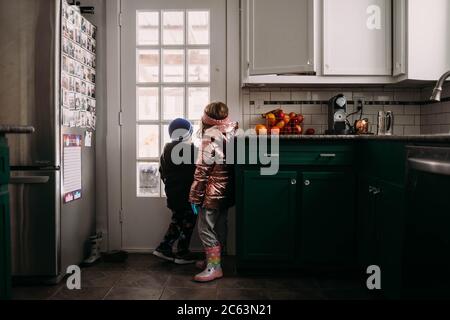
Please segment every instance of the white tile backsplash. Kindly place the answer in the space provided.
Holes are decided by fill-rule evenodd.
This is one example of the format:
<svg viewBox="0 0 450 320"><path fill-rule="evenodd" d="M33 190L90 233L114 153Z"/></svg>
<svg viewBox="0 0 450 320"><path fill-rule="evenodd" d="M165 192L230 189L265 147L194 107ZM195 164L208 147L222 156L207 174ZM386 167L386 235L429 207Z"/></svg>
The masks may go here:
<svg viewBox="0 0 450 320"><path fill-rule="evenodd" d="M426 108L436 105L429 105L421 106L423 91L415 89L403 89L396 90L379 87L373 88L336 88L312 89L280 87L266 87L262 88L242 88L243 116L243 128L247 129L257 124L265 122L261 115L274 109L281 108L287 113L294 112L303 114L305 118L303 125L304 130L311 128L315 129L317 133L324 133L328 126L328 106L324 104L315 104L314 101L326 101L338 93L343 93L349 101L362 98L367 102L393 101L410 102L406 105L365 105L363 117L369 119L372 132L376 133L377 114L379 110L393 111L395 119L395 134L404 135L426 133L431 130L428 126L435 120L426 117L427 114L432 115L434 111ZM283 104L281 103L291 101L312 101L303 105ZM439 131L445 128L450 122L440 123L432 130ZM348 114L356 110L356 105L348 104ZM450 105L439 106L440 110L445 109L450 117ZM359 118L359 113L348 120L352 123ZM278 105L264 104L269 101L282 102Z"/></svg>

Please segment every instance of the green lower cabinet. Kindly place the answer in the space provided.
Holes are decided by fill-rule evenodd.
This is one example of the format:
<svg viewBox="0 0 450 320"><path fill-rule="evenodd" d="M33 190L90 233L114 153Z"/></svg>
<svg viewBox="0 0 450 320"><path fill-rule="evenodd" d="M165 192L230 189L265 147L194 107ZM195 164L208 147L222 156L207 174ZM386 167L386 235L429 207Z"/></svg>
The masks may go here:
<svg viewBox="0 0 450 320"><path fill-rule="evenodd" d="M299 226L299 243L297 255L299 263L303 265L315 264L328 265L354 265L356 258L356 220L354 204L354 175L350 172L302 172L300 208L298 213L300 217Z"/></svg>
<svg viewBox="0 0 450 320"><path fill-rule="evenodd" d="M401 298L402 294L402 277L403 251L405 220L405 189L401 186L388 182L374 178L360 177L358 185L358 231L358 260L363 272L371 265L379 266L381 271L381 287L382 293L386 298L395 299Z"/></svg>
<svg viewBox="0 0 450 320"><path fill-rule="evenodd" d="M259 262L263 263L282 262L292 262L295 258L295 227L297 183L297 171L280 171L276 176L262 176L259 169L243 171L243 183L240 196L237 194L240 203L237 207L242 206L238 216L239 221L238 225L238 259L242 262Z"/></svg>
<svg viewBox="0 0 450 320"><path fill-rule="evenodd" d="M0 186L0 300L10 299L11 295L11 256L10 258L11 250L10 232L9 205L9 194L6 186Z"/></svg>

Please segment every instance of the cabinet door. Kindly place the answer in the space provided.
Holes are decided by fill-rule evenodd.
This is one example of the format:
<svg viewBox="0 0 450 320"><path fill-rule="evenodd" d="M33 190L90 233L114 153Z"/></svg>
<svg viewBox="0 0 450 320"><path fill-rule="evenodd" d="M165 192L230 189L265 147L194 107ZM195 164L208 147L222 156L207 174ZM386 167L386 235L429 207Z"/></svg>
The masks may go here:
<svg viewBox="0 0 450 320"><path fill-rule="evenodd" d="M276 176L261 176L259 170L253 170L249 171L244 171L243 188L243 209L240 214L244 215L239 218L242 224L238 230L241 234L239 246L240 246L240 258L247 261L256 261L260 260L268 262L287 261L293 260L295 254L294 249L294 245L296 193L296 185L297 173L289 171L280 171Z"/></svg>
<svg viewBox="0 0 450 320"><path fill-rule="evenodd" d="M289 73L306 73L314 71L313 44L314 40L313 19L313 0L247 0L242 2L244 7L243 24L243 42L244 53L243 70L248 70L248 75L278 74Z"/></svg>
<svg viewBox="0 0 450 320"><path fill-rule="evenodd" d="M383 181L379 181L379 188L375 192L376 203L377 229L377 241L379 252L379 264L381 271L381 285L384 296L391 298L399 298L401 293L402 275L402 264L405 220L404 218L405 194L404 189L396 185Z"/></svg>
<svg viewBox="0 0 450 320"><path fill-rule="evenodd" d="M406 73L406 49L407 45L406 43L407 31L406 14L407 16L406 4L406 0L394 0L393 3L393 63L393 75L396 76L401 75Z"/></svg>
<svg viewBox="0 0 450 320"><path fill-rule="evenodd" d="M10 230L9 207L9 195L7 190L7 186L0 186L0 300L9 299L11 294L11 262L10 253L11 249Z"/></svg>
<svg viewBox="0 0 450 320"><path fill-rule="evenodd" d="M358 177L357 196L357 228L358 250L358 264L360 265L362 272L365 272L368 266L379 264L379 253L378 251L376 226L377 222L376 215L376 206L373 191L377 183L375 179L363 176Z"/></svg>
<svg viewBox="0 0 450 320"><path fill-rule="evenodd" d="M379 76L392 74L391 15L391 0L324 0L323 9L323 48L324 64L323 71L324 75L364 75Z"/></svg>
<svg viewBox="0 0 450 320"><path fill-rule="evenodd" d="M334 264L349 265L353 264L356 252L356 240L354 196L354 177L352 173L336 172L306 172L302 174L301 210L300 229L300 248L299 255L301 261L307 264L312 263L329 263Z"/></svg>

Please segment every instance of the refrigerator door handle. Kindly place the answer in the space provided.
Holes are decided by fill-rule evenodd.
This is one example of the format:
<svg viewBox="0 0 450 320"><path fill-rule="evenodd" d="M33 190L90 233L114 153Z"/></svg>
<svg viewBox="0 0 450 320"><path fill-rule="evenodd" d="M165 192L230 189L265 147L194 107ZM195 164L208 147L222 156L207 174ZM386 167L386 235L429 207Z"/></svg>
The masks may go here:
<svg viewBox="0 0 450 320"><path fill-rule="evenodd" d="M18 185L23 184L45 184L49 182L50 177L48 176L16 176L10 178L10 184Z"/></svg>

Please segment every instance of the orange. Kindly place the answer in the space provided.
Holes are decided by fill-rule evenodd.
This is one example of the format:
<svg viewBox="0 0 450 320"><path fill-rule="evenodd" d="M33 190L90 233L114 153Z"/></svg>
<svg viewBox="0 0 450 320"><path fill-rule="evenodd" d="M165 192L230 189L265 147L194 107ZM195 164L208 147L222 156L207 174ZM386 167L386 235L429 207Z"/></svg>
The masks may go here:
<svg viewBox="0 0 450 320"><path fill-rule="evenodd" d="M255 130L257 134L267 134L267 129L265 125L259 124L260 125L256 125Z"/></svg>

